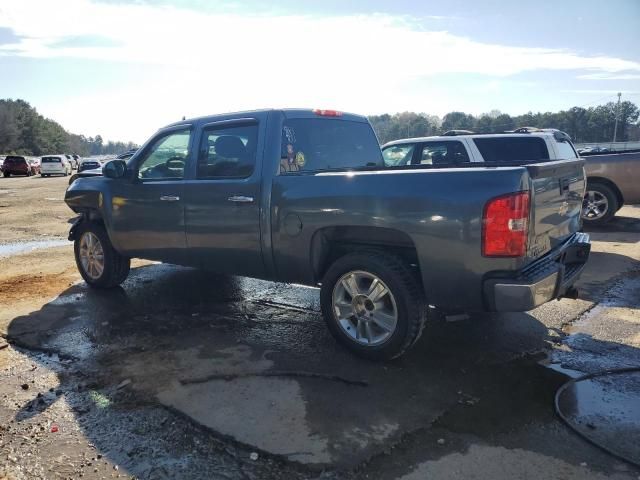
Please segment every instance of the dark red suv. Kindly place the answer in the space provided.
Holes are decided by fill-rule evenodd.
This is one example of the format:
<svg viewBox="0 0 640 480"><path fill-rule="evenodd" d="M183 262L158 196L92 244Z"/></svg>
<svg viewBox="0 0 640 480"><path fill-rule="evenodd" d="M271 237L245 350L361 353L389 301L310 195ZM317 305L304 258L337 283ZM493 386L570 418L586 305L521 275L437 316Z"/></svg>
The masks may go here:
<svg viewBox="0 0 640 480"><path fill-rule="evenodd" d="M29 162L29 160L22 156L7 156L4 161L2 170L4 177L8 177L11 175L22 175L31 176L36 174L39 172L39 168L38 164Z"/></svg>

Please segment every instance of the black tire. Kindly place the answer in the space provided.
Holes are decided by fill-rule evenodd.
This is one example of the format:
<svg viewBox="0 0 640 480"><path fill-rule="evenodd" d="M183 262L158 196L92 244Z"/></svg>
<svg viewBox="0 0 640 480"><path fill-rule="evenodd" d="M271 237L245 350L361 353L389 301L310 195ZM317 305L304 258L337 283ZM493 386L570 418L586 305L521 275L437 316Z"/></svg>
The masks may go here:
<svg viewBox="0 0 640 480"><path fill-rule="evenodd" d="M41 175L40 173L41 177L46 177L49 175L41 173Z"/></svg>
<svg viewBox="0 0 640 480"><path fill-rule="evenodd" d="M587 186L587 192L583 201L583 213L582 217L583 221L586 226L595 226L602 225L608 222L613 218L620 207L616 194L609 186L598 182L590 182ZM602 216L596 217L590 217L585 214L585 207L588 201L589 192L595 192L603 197L607 199L607 210Z"/></svg>
<svg viewBox="0 0 640 480"><path fill-rule="evenodd" d="M3 176L6 178L10 177L10 173L8 172L3 172Z"/></svg>
<svg viewBox="0 0 640 480"><path fill-rule="evenodd" d="M419 338L423 330L427 316L427 305L421 285L407 263L401 257L375 250L347 254L334 262L323 277L321 292L321 308L329 330L336 340L357 355L372 360L386 360L396 358L404 354ZM395 299L397 311L397 323L394 331L382 344L368 346L360 344L346 334L336 317L333 305L333 295L336 285L345 274L356 271L366 272L375 275L387 286Z"/></svg>
<svg viewBox="0 0 640 480"><path fill-rule="evenodd" d="M119 254L113 247L106 231L102 225L94 222L83 222L79 227L77 231L74 243L74 252L77 268L83 278L88 285L95 288L111 288L116 287L122 283L128 276L130 268L130 259ZM98 239L102 247L104 262L104 268L102 273L99 277L94 278L85 271L82 265L80 257L80 246L83 236L88 232L93 233Z"/></svg>

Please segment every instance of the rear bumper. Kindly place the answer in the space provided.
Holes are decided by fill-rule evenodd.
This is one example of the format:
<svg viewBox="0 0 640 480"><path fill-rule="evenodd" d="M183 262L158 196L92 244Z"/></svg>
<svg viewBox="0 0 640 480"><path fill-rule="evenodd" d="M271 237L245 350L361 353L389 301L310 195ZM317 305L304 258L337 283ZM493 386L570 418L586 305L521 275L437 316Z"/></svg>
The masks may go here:
<svg viewBox="0 0 640 480"><path fill-rule="evenodd" d="M498 275L487 278L484 282L484 294L489 310L502 312L513 311L528 311L553 299L560 298L568 293L579 277L588 259L591 245L588 234L582 233L577 233L562 245L542 258L528 265L522 270L511 276Z"/></svg>

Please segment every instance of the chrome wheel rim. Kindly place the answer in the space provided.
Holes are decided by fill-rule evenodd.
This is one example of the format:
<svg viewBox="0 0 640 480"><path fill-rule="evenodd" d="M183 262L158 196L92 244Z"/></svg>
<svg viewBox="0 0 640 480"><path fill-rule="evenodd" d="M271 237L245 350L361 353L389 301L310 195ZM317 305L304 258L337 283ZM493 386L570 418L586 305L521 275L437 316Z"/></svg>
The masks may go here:
<svg viewBox="0 0 640 480"><path fill-rule="evenodd" d="M103 248L99 239L93 232L84 232L80 239L79 253L80 261L83 270L86 275L93 280L97 280L102 276L104 269L104 253Z"/></svg>
<svg viewBox="0 0 640 480"><path fill-rule="evenodd" d="M395 299L390 289L380 278L371 273L363 271L352 271L343 275L335 285L332 296L334 316L341 330L353 341L364 346L374 346L382 344L388 340L396 330L398 321L398 312Z"/></svg>
<svg viewBox="0 0 640 480"><path fill-rule="evenodd" d="M583 200L583 207L582 214L584 219L591 220L596 220L602 218L607 212L609 207L607 198L601 192L594 190L588 190Z"/></svg>

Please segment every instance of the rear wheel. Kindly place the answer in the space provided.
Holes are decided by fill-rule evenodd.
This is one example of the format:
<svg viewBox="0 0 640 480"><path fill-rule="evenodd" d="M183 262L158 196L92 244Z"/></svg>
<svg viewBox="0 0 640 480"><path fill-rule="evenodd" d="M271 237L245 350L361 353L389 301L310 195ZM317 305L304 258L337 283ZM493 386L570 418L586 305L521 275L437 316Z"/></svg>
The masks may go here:
<svg viewBox="0 0 640 480"><path fill-rule="evenodd" d="M5 178L10 177L10 173L8 172L3 172L3 175Z"/></svg>
<svg viewBox="0 0 640 480"><path fill-rule="evenodd" d="M321 303L324 318L330 331L339 342L357 355L374 360L392 359L400 356L416 342L422 331L426 318L426 302L420 285L407 263L400 257L377 251L348 254L338 260L329 268L322 282Z"/></svg>
<svg viewBox="0 0 640 480"><path fill-rule="evenodd" d="M600 225L606 223L611 220L619 208L617 197L612 189L608 186L601 183L594 182L588 184L586 193L583 200L582 217L585 224L590 225Z"/></svg>
<svg viewBox="0 0 640 480"><path fill-rule="evenodd" d="M84 222L78 230L74 244L75 259L78 270L88 285L97 288L112 288L122 283L128 275L130 267L130 259L119 254L113 247L103 226L96 223Z"/></svg>

